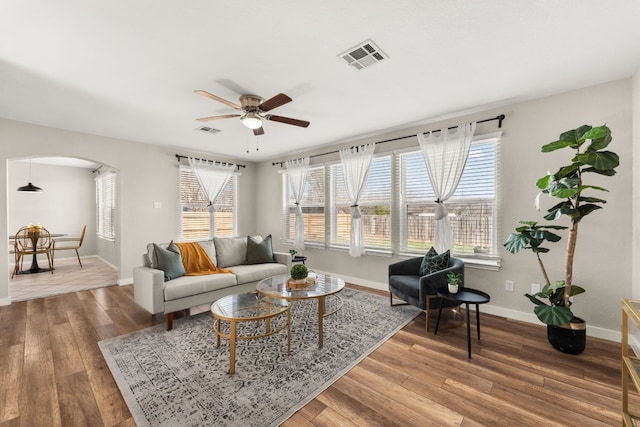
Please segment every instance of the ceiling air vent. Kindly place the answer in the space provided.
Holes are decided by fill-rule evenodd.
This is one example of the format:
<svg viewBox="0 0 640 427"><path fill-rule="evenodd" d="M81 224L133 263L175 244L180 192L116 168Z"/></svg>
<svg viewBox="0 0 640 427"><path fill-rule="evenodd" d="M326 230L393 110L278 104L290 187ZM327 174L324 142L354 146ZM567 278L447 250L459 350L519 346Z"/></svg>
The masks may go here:
<svg viewBox="0 0 640 427"><path fill-rule="evenodd" d="M359 70L366 68L388 58L388 56L377 47L370 39L338 55L341 58L349 65Z"/></svg>
<svg viewBox="0 0 640 427"><path fill-rule="evenodd" d="M221 130L205 126L201 126L201 127L196 128L196 130L201 132L213 134L219 133L220 131Z"/></svg>

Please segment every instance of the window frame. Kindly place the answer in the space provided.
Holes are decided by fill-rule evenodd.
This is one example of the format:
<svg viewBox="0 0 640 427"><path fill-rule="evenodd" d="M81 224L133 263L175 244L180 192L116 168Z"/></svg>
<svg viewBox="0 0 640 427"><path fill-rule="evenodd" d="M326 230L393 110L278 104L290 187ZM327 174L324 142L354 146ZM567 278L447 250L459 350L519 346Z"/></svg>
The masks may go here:
<svg viewBox="0 0 640 427"><path fill-rule="evenodd" d="M309 183L309 176L313 171L322 170L322 175L321 179L316 181L322 182L322 189L321 193L322 201L322 205L316 204L311 204L304 200L305 196L301 204L303 211L303 217L305 217L305 246L325 248L326 244L326 238L327 228L326 219L327 211L326 200L327 178L327 171L324 163L317 165L310 165L305 186L305 192ZM295 226L292 212L295 208L295 204L293 198L293 193L289 181L287 170L281 170L281 177L282 199L282 237L285 244L293 245L294 241L291 231ZM322 229L312 234L308 228L310 224L308 220L310 213L304 213L305 209L317 209L322 208L323 221ZM313 234L320 234L323 236L322 240L312 240L307 237Z"/></svg>
<svg viewBox="0 0 640 427"><path fill-rule="evenodd" d="M116 195L117 173L113 171L100 174L95 178L96 202L96 234L98 238L109 241L115 241L116 225L116 210L117 206Z"/></svg>
<svg viewBox="0 0 640 427"><path fill-rule="evenodd" d="M498 233L500 229L500 180L500 153L501 131L479 135L473 137L470 154L471 156L474 145L494 143L493 170L493 197L462 197L454 195L445 204L450 208L459 205L473 206L479 204L486 200L492 200L492 206L489 224L492 224L491 233L483 242L487 242L493 249L493 253L460 253L455 250L456 245L454 233L454 251L452 255L463 259L467 262L481 267L492 268L500 265L500 248L498 244ZM402 158L409 154L417 154L422 155L421 151L412 147L398 154L397 162L398 176L398 195L399 231L399 243L398 247L399 253L407 257L420 255L424 254L424 248L411 250L408 243L408 205L428 205L435 208L435 202L426 198L421 202L412 201L407 203L405 167ZM451 216L453 209L448 209Z"/></svg>
<svg viewBox="0 0 640 427"><path fill-rule="evenodd" d="M178 202L180 211L179 218L179 223L180 234L182 241L190 241L207 240L215 236L220 237L229 237L237 235L237 222L238 224L237 212L238 178L239 174L235 172L231 175L216 203L213 204L213 209L214 215L218 210L226 208L231 210L231 232L228 234L217 234L219 221L214 221L216 230L211 235L211 223L212 225L211 212L209 209L210 202L204 194L197 178L191 167L187 165L180 165L178 173ZM208 212L207 219L208 227L200 229L201 234L195 235L196 231L189 235L185 235L185 212L190 212L184 208L201 209ZM183 172L192 174L189 181L197 183L196 197L199 201L183 201ZM225 192L230 192L231 203L227 203L220 202L224 197ZM227 187L232 187L228 190L227 191Z"/></svg>
<svg viewBox="0 0 640 427"><path fill-rule="evenodd" d="M363 220L366 215L366 208L378 206L384 206L388 208L387 223L388 235L386 238L389 244L383 245L379 245L371 244L371 240L367 241L366 229L364 233L365 247L366 253L384 253L391 254L393 251L393 229L392 225L393 215L393 204L392 199L394 191L393 181L394 155L392 152L384 152L374 155L361 198L358 203L359 207L361 208ZM342 165L339 161L327 165L329 180L329 191L328 246L333 249L349 251L350 246L350 242L344 243L338 241L339 225L337 218L337 213L339 209L350 208L351 202L342 194L344 201L336 201L339 191L344 192L338 188L340 182L344 186L344 181L340 179L338 170L342 171ZM387 200L387 203L382 203L374 198L367 198L370 189L369 185L374 185L372 179L371 171L374 170L374 163L378 163L388 161L388 170L384 172L388 181L388 198L383 196L383 200ZM349 221L348 230L342 233L350 233L350 214L347 221ZM373 179L379 180L381 176L375 176ZM348 209L349 213L352 211Z"/></svg>

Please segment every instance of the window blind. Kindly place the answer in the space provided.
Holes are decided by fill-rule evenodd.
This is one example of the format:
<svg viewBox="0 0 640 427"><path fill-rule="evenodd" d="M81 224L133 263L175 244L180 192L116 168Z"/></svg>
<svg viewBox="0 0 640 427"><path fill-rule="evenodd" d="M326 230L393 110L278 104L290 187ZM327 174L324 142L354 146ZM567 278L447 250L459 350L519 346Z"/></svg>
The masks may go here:
<svg viewBox="0 0 640 427"><path fill-rule="evenodd" d="M373 159L359 203L362 216L365 247L373 249L391 250L391 225L390 220L392 193L392 155L383 155ZM351 203L347 195L344 180L342 164L334 164L329 167L330 173L330 245L349 248L350 240L351 216Z"/></svg>
<svg viewBox="0 0 640 427"><path fill-rule="evenodd" d="M454 254L464 257L497 258L499 254L497 243L498 218L497 211L498 202L497 195L498 151L499 136L481 137L474 137L464 172L455 193L446 203L454 236ZM400 215L400 251L410 253L423 253L434 245L435 221L435 196L427 172L421 151L410 151L398 156Z"/></svg>
<svg viewBox="0 0 640 427"><path fill-rule="evenodd" d="M207 239L210 235L211 221L210 202L202 190L197 177L190 167L181 166L179 174L180 186L181 226L183 240L196 240ZM215 236L222 237L234 236L237 222L234 213L236 212L235 205L236 198L235 193L237 186L237 176L233 175L227 182L224 188L213 206L214 216Z"/></svg>
<svg viewBox="0 0 640 427"><path fill-rule="evenodd" d="M116 172L108 172L95 178L96 188L96 225L98 237L111 241L115 240L115 227L116 191Z"/></svg>
<svg viewBox="0 0 640 427"><path fill-rule="evenodd" d="M325 240L325 175L324 166L319 166L315 167L310 167L306 181L301 204L304 219L305 237L305 243L316 244L324 244ZM292 244L295 234L295 201L291 187L289 184L288 172L283 172L282 177L283 193L284 197L283 210L283 236L285 241Z"/></svg>

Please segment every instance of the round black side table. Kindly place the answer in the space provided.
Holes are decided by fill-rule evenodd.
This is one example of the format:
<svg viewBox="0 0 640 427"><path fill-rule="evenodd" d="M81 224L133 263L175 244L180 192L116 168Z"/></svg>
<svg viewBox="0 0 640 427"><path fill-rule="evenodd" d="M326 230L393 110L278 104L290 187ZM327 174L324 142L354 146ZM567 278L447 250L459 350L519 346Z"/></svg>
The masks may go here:
<svg viewBox="0 0 640 427"><path fill-rule="evenodd" d="M476 327L478 340L480 340L480 317L479 304L489 303L490 297L487 293L477 290L465 287L459 287L458 293L450 293L447 287L442 287L437 290L437 296L440 297L440 305L434 335L437 335L439 325L442 311L442 303L445 299L451 301L459 302L466 305L466 311L468 358L471 358L470 320L469 307L470 304L475 304L476 308Z"/></svg>
<svg viewBox="0 0 640 427"><path fill-rule="evenodd" d="M302 262L302 264L305 264L307 257L305 256L299 256L297 255L292 257L292 261L293 263L298 262Z"/></svg>

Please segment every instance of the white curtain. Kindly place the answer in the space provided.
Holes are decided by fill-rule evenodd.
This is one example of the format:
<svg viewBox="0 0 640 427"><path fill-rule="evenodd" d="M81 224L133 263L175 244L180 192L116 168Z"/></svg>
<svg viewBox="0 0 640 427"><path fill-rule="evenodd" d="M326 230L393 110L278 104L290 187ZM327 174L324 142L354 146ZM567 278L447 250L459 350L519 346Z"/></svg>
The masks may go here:
<svg viewBox="0 0 640 427"><path fill-rule="evenodd" d="M367 145L340 150L340 155L346 191L352 205L351 207L350 248L349 254L354 257L359 257L365 253L365 249L361 213L358 204L360 198L365 184L373 157L375 144L367 144Z"/></svg>
<svg viewBox="0 0 640 427"><path fill-rule="evenodd" d="M235 164L213 164L205 160L196 159L189 157L189 164L196 176L204 193L210 202L210 237L215 236L215 216L214 203L224 188L229 178L235 170Z"/></svg>
<svg viewBox="0 0 640 427"><path fill-rule="evenodd" d="M306 157L301 159L287 160L285 164L288 173L289 183L291 186L295 201L296 206L295 215L295 227L294 248L298 250L304 250L305 233L304 228L304 219L301 204L304 193L309 166L310 158Z"/></svg>
<svg viewBox="0 0 640 427"><path fill-rule="evenodd" d="M455 129L444 128L436 135L432 132L426 135L421 133L417 135L426 165L428 173L436 198L436 205L435 217L436 221L435 240L435 249L439 254L453 248L453 234L449 223L447 210L444 203L454 194L463 172L468 156L472 138L476 127L476 122L458 125Z"/></svg>

